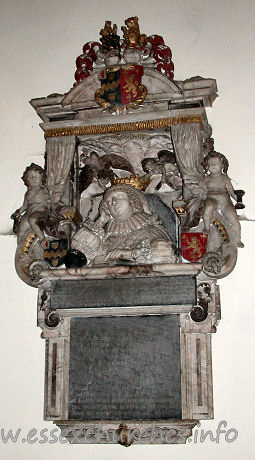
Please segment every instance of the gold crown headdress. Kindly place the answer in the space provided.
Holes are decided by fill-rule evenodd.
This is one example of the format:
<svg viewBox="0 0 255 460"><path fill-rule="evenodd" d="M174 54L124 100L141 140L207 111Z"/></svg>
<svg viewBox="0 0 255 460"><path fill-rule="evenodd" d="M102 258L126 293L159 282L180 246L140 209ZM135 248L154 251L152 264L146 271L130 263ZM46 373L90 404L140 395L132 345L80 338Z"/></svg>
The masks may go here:
<svg viewBox="0 0 255 460"><path fill-rule="evenodd" d="M150 182L150 178L144 178L139 176L139 174L135 174L137 175L123 178L118 178L114 179L112 183L113 185L120 184L124 184L132 186L141 191L143 191L146 189Z"/></svg>

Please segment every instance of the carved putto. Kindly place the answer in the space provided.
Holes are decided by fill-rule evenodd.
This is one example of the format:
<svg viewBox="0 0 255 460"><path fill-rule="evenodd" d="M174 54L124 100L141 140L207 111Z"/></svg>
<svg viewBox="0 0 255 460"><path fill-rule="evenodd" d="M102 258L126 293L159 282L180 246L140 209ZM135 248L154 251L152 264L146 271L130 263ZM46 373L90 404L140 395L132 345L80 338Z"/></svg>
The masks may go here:
<svg viewBox="0 0 255 460"><path fill-rule="evenodd" d="M129 161L122 157L118 155L113 153L104 155L100 157L96 152L92 151L89 156L83 154L80 159L85 165L81 170L79 176L79 188L80 194L89 187L93 180L93 179L97 179L97 181L101 181L106 180L112 184L113 184L116 176L113 171L113 169L117 169L127 171L134 176L134 170L132 166Z"/></svg>
<svg viewBox="0 0 255 460"><path fill-rule="evenodd" d="M228 161L224 155L215 151L211 151L204 159L201 165L204 169L204 173L197 171L196 179L189 183L188 176L186 179L186 183L190 192L190 196L186 201L187 218L183 228L192 230L199 226L202 218L203 226L203 234L207 236L206 252L209 254L204 256L204 268L208 275L220 277L225 275L234 268L236 260L236 247L242 248L243 244L241 241L241 228L236 209L232 203L231 198L238 202L238 196L234 190L230 179L227 174L229 165Z"/></svg>
<svg viewBox="0 0 255 460"><path fill-rule="evenodd" d="M233 270L237 257L237 248L243 247L240 224L237 209L243 209L242 190L235 191L227 174L228 162L224 155L215 151L211 126L202 120L200 104L197 113L172 117L161 120L161 103L164 112L173 102L176 109L190 111L185 105L184 86L193 87L204 83L202 77L194 77L183 82L172 83L175 92L157 102L158 80L173 80L173 67L170 50L159 35L146 36L140 33L138 17L127 18L122 29L124 35L121 39L117 33L117 25L108 20L100 31L100 42L89 42L83 46L83 54L77 58L76 87L82 86L81 81L94 73L95 100L102 109L91 105L90 122L95 113L104 120L102 125L91 126L88 135L82 137L83 127L77 126L46 133L46 154L47 164L45 168L33 163L24 171L23 180L28 188L22 206L13 213L14 226L17 236L16 268L21 278L34 286L40 281L40 273L46 266L52 269L62 266L88 266L126 263L137 264L199 262L203 267L204 274L210 278L222 278ZM145 68L153 70L151 81L153 100L147 102L147 88L142 84ZM128 122L130 111L136 121L142 113L142 121L148 110L152 110L157 123ZM124 116L125 123L114 123L115 115ZM112 126L106 123L112 115ZM89 104L82 116L90 111ZM78 111L82 111L78 101ZM196 101L192 111L198 106ZM232 200L237 202L235 207Z"/></svg>
<svg viewBox="0 0 255 460"><path fill-rule="evenodd" d="M43 231L41 230L38 219L43 218L49 208L50 197L46 185L46 174L44 170L41 166L31 163L31 165L27 167L23 174L22 179L29 190L25 193L23 205L12 214L12 218L17 221L16 225L18 244L25 232L29 229L38 237L42 246L46 242Z"/></svg>
<svg viewBox="0 0 255 460"><path fill-rule="evenodd" d="M162 192L177 191L175 198L181 197L182 187L182 181L176 161L174 153L167 150L162 150L157 153L157 158L144 158L141 163L144 171L146 175L150 180L149 184L147 188L147 192L153 193Z"/></svg>
<svg viewBox="0 0 255 460"><path fill-rule="evenodd" d="M205 184L206 192L207 191L203 214L204 226L204 231L209 232L210 228L210 225L214 211L218 211L223 215L224 215L229 224L232 228L236 239L236 245L241 248L244 246L241 240L241 228L236 211L230 199L231 196L237 203L238 198L234 190L230 179L227 174L228 166L228 162L225 156L217 152L213 151L205 158L203 165L208 174L204 180L204 184L200 185L202 189Z"/></svg>
<svg viewBox="0 0 255 460"><path fill-rule="evenodd" d="M95 265L129 263L134 264L143 263L182 262L176 257L180 243L182 257L192 262L202 262L206 276L220 278L231 272L235 266L238 247L244 247L241 241L240 224L236 209L245 207L241 202L244 191L235 192L227 174L228 162L225 156L213 150L204 158L199 157L199 169L194 169L191 176L187 167L184 174L183 163L173 151L164 149L155 152L153 157L146 156L138 163L128 160L120 150L121 155L114 153L102 153L102 148L94 141L94 146L99 153L87 150L86 143L80 149L80 162L84 165L78 173L79 182L77 192L81 201L80 210L56 201L56 194L48 189L46 172L42 167L33 163L26 169L22 177L28 188L22 206L13 213L18 241L16 260L17 271L24 280L34 286L40 278L40 271L48 267L58 267L71 260L71 265ZM165 222L165 228L160 224L161 215L157 215L155 205L151 207L157 195L162 206L167 205L168 209L184 209L185 220L181 219L181 241L174 244L166 230L166 226L174 224L170 213L168 218L172 224ZM70 237L75 264L68 251ZM182 196L183 183L186 190L187 199ZM236 208L232 203L231 198L237 201Z"/></svg>
<svg viewBox="0 0 255 460"><path fill-rule="evenodd" d="M36 286L40 278L40 271L49 267L56 267L63 264L65 255L67 254L67 240L71 225L74 225L72 221L78 218L75 208L71 206L65 206L60 202L56 203L54 193L51 193L47 184L47 175L45 169L36 164L32 163L26 169L23 174L22 179L28 188L27 192L25 193L23 205L14 212L11 217L14 221L14 231L17 235L17 249L15 259L16 269L20 277L29 284Z"/></svg>

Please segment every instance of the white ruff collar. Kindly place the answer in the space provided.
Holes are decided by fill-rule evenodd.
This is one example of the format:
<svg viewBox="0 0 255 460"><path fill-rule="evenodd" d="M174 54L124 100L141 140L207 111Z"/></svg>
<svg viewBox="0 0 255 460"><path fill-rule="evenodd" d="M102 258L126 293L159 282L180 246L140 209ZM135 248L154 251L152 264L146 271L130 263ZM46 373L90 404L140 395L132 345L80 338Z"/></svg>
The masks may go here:
<svg viewBox="0 0 255 460"><path fill-rule="evenodd" d="M107 237L115 235L126 235L131 234L139 230L148 225L153 225L155 218L151 215L144 213L140 213L138 214L134 214L130 217L126 219L122 220L113 219L109 222L107 227L105 236Z"/></svg>

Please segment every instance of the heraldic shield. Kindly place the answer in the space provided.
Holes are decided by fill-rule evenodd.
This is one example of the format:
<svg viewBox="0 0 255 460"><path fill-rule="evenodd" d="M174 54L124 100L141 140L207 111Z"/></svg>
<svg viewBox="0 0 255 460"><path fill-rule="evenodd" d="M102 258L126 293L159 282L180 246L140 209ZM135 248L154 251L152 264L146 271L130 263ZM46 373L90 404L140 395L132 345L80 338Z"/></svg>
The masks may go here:
<svg viewBox="0 0 255 460"><path fill-rule="evenodd" d="M52 267L58 267L64 264L64 257L66 256L68 248L68 243L67 239L62 239L60 240L51 240L47 241L47 243L48 247L44 250L44 260Z"/></svg>
<svg viewBox="0 0 255 460"><path fill-rule="evenodd" d="M143 72L143 66L139 65L129 65L129 66L113 68L109 68L101 72L101 88L96 91L95 96L96 101L102 108L111 108L116 110L117 107L133 108L141 104L145 99L147 95L147 88L143 85L141 83Z"/></svg>
<svg viewBox="0 0 255 460"><path fill-rule="evenodd" d="M195 262L202 258L205 253L206 249L207 239L207 234L200 232L196 233L182 233L181 236L181 253L184 258L192 262Z"/></svg>

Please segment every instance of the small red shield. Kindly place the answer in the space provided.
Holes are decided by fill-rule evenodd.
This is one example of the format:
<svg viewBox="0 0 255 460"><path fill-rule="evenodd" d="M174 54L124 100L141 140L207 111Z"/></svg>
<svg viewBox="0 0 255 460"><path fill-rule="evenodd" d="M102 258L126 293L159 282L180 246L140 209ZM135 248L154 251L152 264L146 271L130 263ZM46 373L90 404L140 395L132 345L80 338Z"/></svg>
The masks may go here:
<svg viewBox="0 0 255 460"><path fill-rule="evenodd" d="M195 262L202 258L202 257L205 253L206 249L207 238L207 234L199 232L195 233L182 233L181 238L181 252L183 257L188 260L192 262Z"/></svg>

